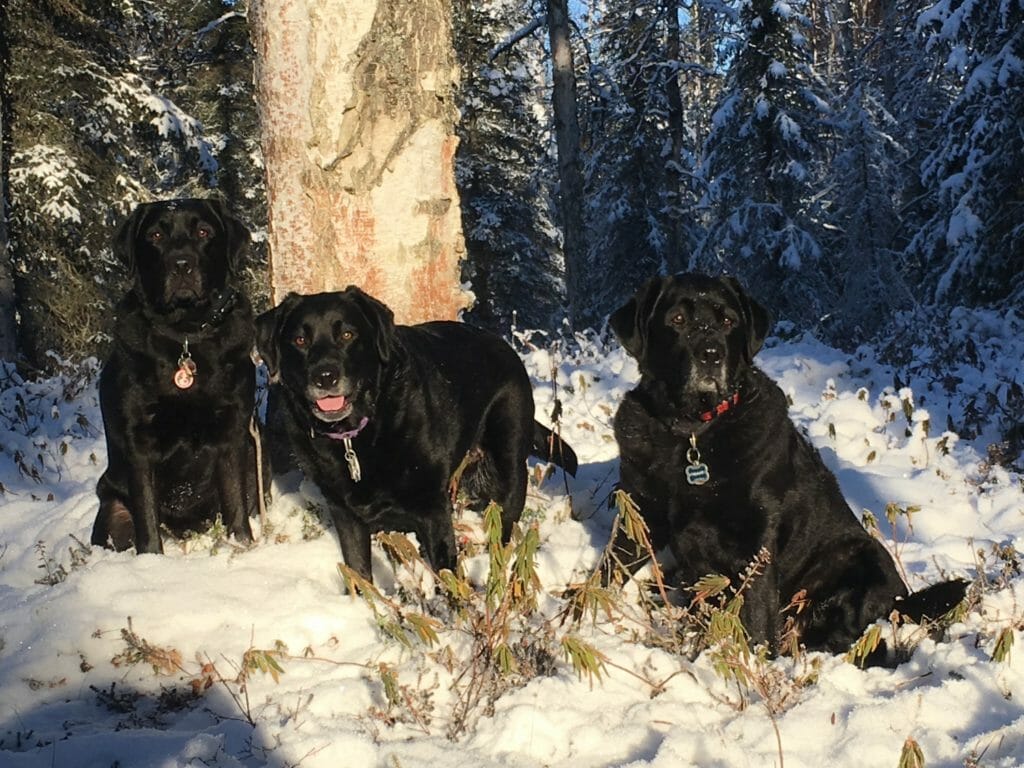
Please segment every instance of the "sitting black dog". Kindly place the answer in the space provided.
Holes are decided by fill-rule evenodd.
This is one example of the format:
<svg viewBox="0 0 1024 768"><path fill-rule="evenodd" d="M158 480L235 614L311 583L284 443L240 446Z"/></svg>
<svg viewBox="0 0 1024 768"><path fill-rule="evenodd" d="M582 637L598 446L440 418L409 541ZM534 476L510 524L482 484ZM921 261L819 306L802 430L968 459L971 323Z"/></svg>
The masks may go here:
<svg viewBox="0 0 1024 768"><path fill-rule="evenodd" d="M185 199L138 205L117 233L113 250L134 277L133 287L117 306L112 348L101 373L99 392L107 444L108 466L97 485L100 506L91 537L92 543L122 550L134 545L137 553L162 552L161 525L176 535L199 529L220 515L229 532L242 544L253 541L248 517L257 504L255 450L249 427L254 407L255 369L250 356L254 341L254 319L250 304L233 282L240 259L250 240L248 230L217 200Z"/></svg>
<svg viewBox="0 0 1024 768"><path fill-rule="evenodd" d="M287 296L280 305L257 318L257 346L273 381L272 404L277 397L292 449L305 475L316 483L327 500L346 564L365 578L371 578L371 534L385 529L416 533L424 559L436 570L455 568L457 553L452 521L454 484L458 483L479 509L491 499L502 506L502 532L506 542L524 507L527 482L527 456L532 453L550 459L575 473L576 456L535 421L531 385L521 360L503 340L491 334L457 322L432 322L414 326L395 326L391 309L352 285L343 292Z"/></svg>
<svg viewBox="0 0 1024 768"><path fill-rule="evenodd" d="M731 278L689 274L653 278L610 318L610 325L628 353L639 361L640 384L626 395L615 416L614 428L621 455L621 487L631 495L649 527L654 548L669 546L678 563L678 580L689 585L710 572L735 577L765 548L771 561L747 592L741 616L752 640L777 650L784 619L780 612L803 589L809 606L795 618L802 643L810 649L844 652L869 624L895 609L914 620L941 616L963 598L966 586L962 581L944 582L910 596L885 548L865 531L846 504L834 476L788 418L786 395L752 362L770 327L767 313ZM615 543L619 557L636 564L640 556L623 537Z"/></svg>

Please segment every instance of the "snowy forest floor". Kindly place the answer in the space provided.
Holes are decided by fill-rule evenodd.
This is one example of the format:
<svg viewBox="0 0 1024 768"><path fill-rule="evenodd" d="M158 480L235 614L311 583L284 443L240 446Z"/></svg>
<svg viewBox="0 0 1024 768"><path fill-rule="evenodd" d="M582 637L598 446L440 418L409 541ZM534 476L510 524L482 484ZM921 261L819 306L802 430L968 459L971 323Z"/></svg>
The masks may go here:
<svg viewBox="0 0 1024 768"><path fill-rule="evenodd" d="M913 589L953 575L975 581L973 607L937 642L912 626L897 632L909 659L894 669L861 669L841 658L816 653L768 662L751 656L740 673L725 674L721 656L708 650L693 659L640 605L636 582L577 622L567 610L567 587L585 582L607 542L616 512L607 505L618 470L611 421L618 401L637 379L636 365L619 349L584 340L571 356L521 344L542 421L552 410L555 391L562 404L562 432L582 459L578 478L533 470L523 530L536 530L535 576L525 588L537 607L502 613L486 597L490 559L480 516L466 511L457 522L470 592L457 610L434 591L420 567L406 568L375 547L376 593L364 598L346 595L337 541L319 514L323 499L296 473L275 477L273 501L256 547L242 550L212 532L166 546L166 556L115 553L86 546L97 505L93 487L106 463L93 364L68 366L64 375L37 382L23 382L9 367L0 372L0 760L3 766L370 766L447 768L649 766L840 768L907 765L996 767L1024 765L1024 652L1012 644L1024 628L1022 561L1024 506L1021 477L989 459L990 432L968 441L942 429L963 422L965 395L993 389L1024 356L1024 340L1008 336L977 341L981 363L945 372L958 380L953 394L943 380L915 380L896 388L892 371L867 352L851 357L806 338L770 342L757 361L792 398L791 414L838 476L853 513L871 512Z"/></svg>

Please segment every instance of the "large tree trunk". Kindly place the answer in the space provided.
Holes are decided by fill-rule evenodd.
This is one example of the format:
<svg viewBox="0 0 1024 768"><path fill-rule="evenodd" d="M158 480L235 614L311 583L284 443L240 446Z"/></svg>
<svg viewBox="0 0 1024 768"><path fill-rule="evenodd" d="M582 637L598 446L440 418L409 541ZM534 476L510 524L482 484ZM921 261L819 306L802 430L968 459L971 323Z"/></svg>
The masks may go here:
<svg viewBox="0 0 1024 768"><path fill-rule="evenodd" d="M577 98L574 61L571 45L567 0L547 0L548 26L552 60L554 129L558 154L559 176L559 198L563 235L563 248L566 278L566 287L572 326L577 328L598 322L600 318L592 316L586 305L585 273L586 245L584 234L584 187L580 151L580 129L577 110Z"/></svg>
<svg viewBox="0 0 1024 768"><path fill-rule="evenodd" d="M457 76L452 49L450 0L254 0L250 15L258 61L256 73L268 191L272 285L275 301L291 290L306 293L358 285L392 306L400 323L452 317L468 302L460 287L459 263L464 251L453 163L456 146L454 88Z"/></svg>

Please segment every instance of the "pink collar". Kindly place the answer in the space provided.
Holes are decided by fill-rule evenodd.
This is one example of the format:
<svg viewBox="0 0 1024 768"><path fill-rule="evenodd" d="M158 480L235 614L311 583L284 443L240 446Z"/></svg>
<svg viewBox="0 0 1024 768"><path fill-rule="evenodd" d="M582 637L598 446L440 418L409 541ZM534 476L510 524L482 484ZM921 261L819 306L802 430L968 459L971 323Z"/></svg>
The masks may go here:
<svg viewBox="0 0 1024 768"><path fill-rule="evenodd" d="M343 432L327 432L321 433L323 436L340 441L350 440L358 435L367 424L369 420L365 415L360 421L358 426L354 429Z"/></svg>

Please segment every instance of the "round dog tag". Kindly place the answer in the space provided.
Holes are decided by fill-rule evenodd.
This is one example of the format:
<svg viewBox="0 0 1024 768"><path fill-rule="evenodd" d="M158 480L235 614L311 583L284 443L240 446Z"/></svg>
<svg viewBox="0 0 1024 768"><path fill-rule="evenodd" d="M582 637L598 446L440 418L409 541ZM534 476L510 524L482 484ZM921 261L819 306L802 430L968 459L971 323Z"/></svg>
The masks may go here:
<svg viewBox="0 0 1024 768"><path fill-rule="evenodd" d="M194 383L195 375L189 368L183 366L176 371L173 378L173 381L176 387L183 390L190 388Z"/></svg>

